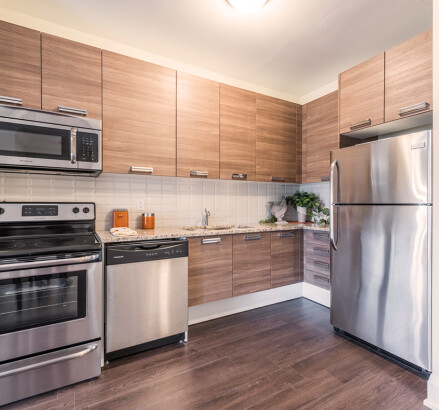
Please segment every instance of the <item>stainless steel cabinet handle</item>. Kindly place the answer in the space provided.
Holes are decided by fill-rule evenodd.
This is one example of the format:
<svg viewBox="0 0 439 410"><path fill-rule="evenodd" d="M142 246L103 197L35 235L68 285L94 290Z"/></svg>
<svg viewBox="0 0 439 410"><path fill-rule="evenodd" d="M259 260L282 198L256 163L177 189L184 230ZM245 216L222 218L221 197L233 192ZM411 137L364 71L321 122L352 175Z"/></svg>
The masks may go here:
<svg viewBox="0 0 439 410"><path fill-rule="evenodd" d="M70 137L70 144L71 158L71 162L72 164L76 164L77 160L77 145L76 141L77 133L77 128L71 128Z"/></svg>
<svg viewBox="0 0 439 410"><path fill-rule="evenodd" d="M22 100L21 98L17 98L5 96L0 96L0 102L9 103L11 104L22 105Z"/></svg>
<svg viewBox="0 0 439 410"><path fill-rule="evenodd" d="M70 360L84 356L89 353L97 349L99 344L94 344L78 352L45 361L44 362L36 363L26 366L20 367L6 371L0 373L0 378L32 370L62 362Z"/></svg>
<svg viewBox="0 0 439 410"><path fill-rule="evenodd" d="M289 233L281 233L278 235L282 238L290 237L294 237L296 235L292 232L287 232Z"/></svg>
<svg viewBox="0 0 439 410"><path fill-rule="evenodd" d="M134 172L143 173L152 174L153 172L153 167L147 167L131 166L130 168L130 172Z"/></svg>
<svg viewBox="0 0 439 410"><path fill-rule="evenodd" d="M59 112L62 112L67 113L80 115L87 116L87 110L85 109L74 108L74 107L59 106L58 109Z"/></svg>
<svg viewBox="0 0 439 410"><path fill-rule="evenodd" d="M247 174L235 173L232 174L232 179L239 179L243 180L247 179Z"/></svg>
<svg viewBox="0 0 439 410"><path fill-rule="evenodd" d="M208 171L203 171L191 170L190 172L190 176L207 177L208 175Z"/></svg>
<svg viewBox="0 0 439 410"><path fill-rule="evenodd" d="M313 275L314 280L326 283L328 283L331 281L327 278L325 278L317 275Z"/></svg>
<svg viewBox="0 0 439 410"><path fill-rule="evenodd" d="M353 130L365 127L366 126L370 126L371 124L371 119L369 118L355 124L351 124L350 129Z"/></svg>
<svg viewBox="0 0 439 410"><path fill-rule="evenodd" d="M262 235L246 235L245 238L245 240L258 240L262 238Z"/></svg>
<svg viewBox="0 0 439 410"><path fill-rule="evenodd" d="M329 249L318 247L313 247L313 251L317 253L328 254L330 253Z"/></svg>
<svg viewBox="0 0 439 410"><path fill-rule="evenodd" d="M272 182L285 182L285 177L280 177L272 176L271 179Z"/></svg>
<svg viewBox="0 0 439 410"><path fill-rule="evenodd" d="M315 239L320 240L327 240L329 236L327 233L315 233L314 231L313 235Z"/></svg>
<svg viewBox="0 0 439 410"><path fill-rule="evenodd" d="M201 243L204 244L221 243L221 238L205 238L207 239L203 239L202 238Z"/></svg>
<svg viewBox="0 0 439 410"><path fill-rule="evenodd" d="M320 178L321 182L328 182L330 179L328 175L324 176L321 176Z"/></svg>
<svg viewBox="0 0 439 410"><path fill-rule="evenodd" d="M401 116L407 115L413 113L422 111L426 110L430 108L430 104L427 102L423 102L402 108L398 110L398 115Z"/></svg>
<svg viewBox="0 0 439 410"><path fill-rule="evenodd" d="M330 269L330 264L328 263L317 261L313 261L313 264L316 266L325 268Z"/></svg>
<svg viewBox="0 0 439 410"><path fill-rule="evenodd" d="M98 254L75 258L57 259L52 260L50 259L38 261L28 262L22 262L0 265L0 272L21 269L28 269L38 267L50 267L54 266L75 263L83 263L93 261L99 259L100 255Z"/></svg>
<svg viewBox="0 0 439 410"><path fill-rule="evenodd" d="M334 250L337 250L339 233L339 212L337 209L337 239L335 239L334 232L334 208L335 204L334 195L334 174L336 169L338 173L337 184L337 203L339 202L340 196L340 169L339 165L338 160L334 160L331 165L330 174L330 236L330 242Z"/></svg>

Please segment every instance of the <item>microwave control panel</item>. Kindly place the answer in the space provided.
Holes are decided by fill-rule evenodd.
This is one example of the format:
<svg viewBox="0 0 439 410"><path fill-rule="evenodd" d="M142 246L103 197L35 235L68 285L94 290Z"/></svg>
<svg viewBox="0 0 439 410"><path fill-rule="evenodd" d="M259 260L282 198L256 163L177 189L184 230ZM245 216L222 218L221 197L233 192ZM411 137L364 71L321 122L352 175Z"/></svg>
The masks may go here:
<svg viewBox="0 0 439 410"><path fill-rule="evenodd" d="M94 133L78 132L77 139L77 160L87 162L98 162L99 157L98 146L98 134Z"/></svg>

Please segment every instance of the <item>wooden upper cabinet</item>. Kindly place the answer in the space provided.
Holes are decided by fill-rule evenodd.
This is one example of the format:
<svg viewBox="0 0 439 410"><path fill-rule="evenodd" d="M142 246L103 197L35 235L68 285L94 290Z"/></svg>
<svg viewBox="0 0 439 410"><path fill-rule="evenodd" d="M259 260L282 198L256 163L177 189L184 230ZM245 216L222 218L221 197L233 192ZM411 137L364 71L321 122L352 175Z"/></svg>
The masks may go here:
<svg viewBox="0 0 439 410"><path fill-rule="evenodd" d="M232 297L232 235L229 236L189 238L189 277L188 281L189 295L189 306L196 305Z"/></svg>
<svg viewBox="0 0 439 410"><path fill-rule="evenodd" d="M177 72L177 176L186 177L191 176L191 172L208 173L208 178L219 179L219 83L185 73Z"/></svg>
<svg viewBox="0 0 439 410"><path fill-rule="evenodd" d="M373 125L384 123L384 52L344 72L339 75L339 116L340 134Z"/></svg>
<svg viewBox="0 0 439 410"><path fill-rule="evenodd" d="M271 258L270 233L257 233L253 234L239 234L233 236L233 296L237 296L254 292L270 289L271 285Z"/></svg>
<svg viewBox="0 0 439 410"><path fill-rule="evenodd" d="M256 180L256 175L256 94L252 92L226 85L220 83L220 179L235 179Z"/></svg>
<svg viewBox="0 0 439 410"><path fill-rule="evenodd" d="M330 161L330 151L338 148L339 139L338 128L338 90L306 104L303 108L303 178L303 182L309 183L325 181L329 181Z"/></svg>
<svg viewBox="0 0 439 410"><path fill-rule="evenodd" d="M176 71L146 62L103 50L103 168L105 172L130 173L130 167L142 167L138 170L148 172L152 167L152 175L176 176Z"/></svg>
<svg viewBox="0 0 439 410"><path fill-rule="evenodd" d="M0 21L0 104L9 104L15 106L22 106L28 108L41 109L41 59L40 32L32 30L12 24Z"/></svg>
<svg viewBox="0 0 439 410"><path fill-rule="evenodd" d="M42 69L42 109L47 111L64 112L75 115L85 115L89 118L102 119L102 98L101 49L75 42L48 34L42 33L41 37Z"/></svg>
<svg viewBox="0 0 439 410"><path fill-rule="evenodd" d="M403 43L392 48L385 53L385 120L390 121L433 109L433 48L432 29L420 34Z"/></svg>
<svg viewBox="0 0 439 410"><path fill-rule="evenodd" d="M267 96L257 95L257 113L256 120L257 124L256 151L256 180L261 181L296 182L296 162L297 114L298 109L296 104Z"/></svg>
<svg viewBox="0 0 439 410"><path fill-rule="evenodd" d="M303 257L303 238L302 231L298 230L297 231L275 232L271 233L271 288L289 285L303 281L303 267L301 260Z"/></svg>

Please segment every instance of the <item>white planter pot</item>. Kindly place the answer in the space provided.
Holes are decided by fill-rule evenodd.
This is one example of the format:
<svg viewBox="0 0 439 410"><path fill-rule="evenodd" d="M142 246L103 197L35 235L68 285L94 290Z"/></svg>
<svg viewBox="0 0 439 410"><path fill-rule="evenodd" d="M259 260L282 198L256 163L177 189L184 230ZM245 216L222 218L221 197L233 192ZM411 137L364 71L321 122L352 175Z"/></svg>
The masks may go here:
<svg viewBox="0 0 439 410"><path fill-rule="evenodd" d="M301 207L297 206L298 222L306 222L307 212L307 208L303 207Z"/></svg>

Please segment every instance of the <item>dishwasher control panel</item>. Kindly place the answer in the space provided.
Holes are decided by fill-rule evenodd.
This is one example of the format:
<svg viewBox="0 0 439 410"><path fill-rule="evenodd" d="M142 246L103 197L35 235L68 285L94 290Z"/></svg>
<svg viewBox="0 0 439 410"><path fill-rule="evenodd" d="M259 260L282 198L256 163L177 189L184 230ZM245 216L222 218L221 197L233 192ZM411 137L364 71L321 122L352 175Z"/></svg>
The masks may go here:
<svg viewBox="0 0 439 410"><path fill-rule="evenodd" d="M146 241L106 245L106 265L112 265L150 261L175 258L188 257L188 241L179 239L166 240Z"/></svg>

